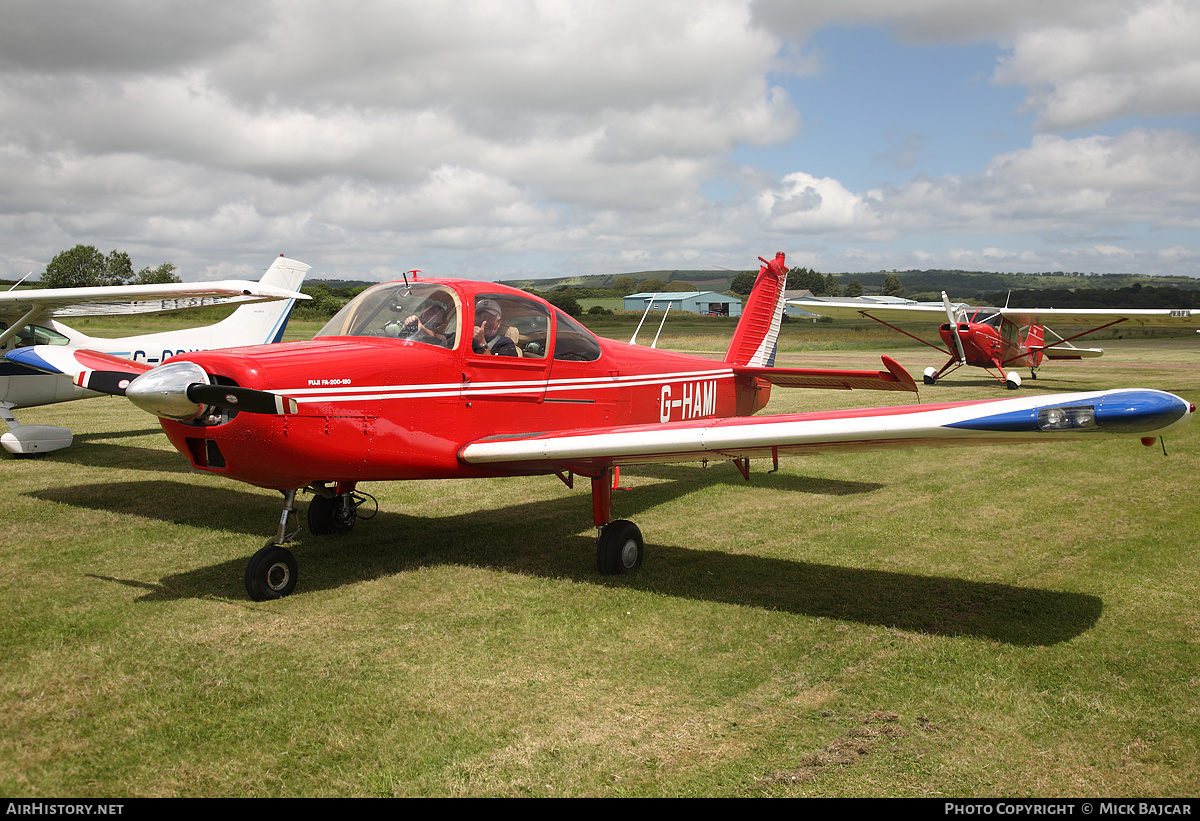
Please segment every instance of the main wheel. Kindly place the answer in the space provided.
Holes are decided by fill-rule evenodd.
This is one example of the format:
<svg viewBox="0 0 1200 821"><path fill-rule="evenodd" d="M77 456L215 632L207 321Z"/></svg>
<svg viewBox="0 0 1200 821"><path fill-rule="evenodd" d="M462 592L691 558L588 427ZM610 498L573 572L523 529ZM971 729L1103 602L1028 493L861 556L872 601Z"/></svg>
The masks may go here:
<svg viewBox="0 0 1200 821"><path fill-rule="evenodd" d="M247 564L245 574L245 586L248 594L254 601L263 601L281 598L293 593L298 577L298 564L293 554L285 548L275 545L268 545L254 554Z"/></svg>
<svg viewBox="0 0 1200 821"><path fill-rule="evenodd" d="M644 552L644 543L639 528L628 520L616 520L602 527L597 546L597 564L600 573L606 575L618 575L632 573L641 566Z"/></svg>
<svg viewBox="0 0 1200 821"><path fill-rule="evenodd" d="M936 384L937 372L933 367L927 367L923 373L923 383L930 386Z"/></svg>
<svg viewBox="0 0 1200 821"><path fill-rule="evenodd" d="M1007 374L1005 382L1006 388L1010 390L1017 390L1021 384L1021 377L1014 371Z"/></svg>
<svg viewBox="0 0 1200 821"><path fill-rule="evenodd" d="M349 532L356 522L356 515L352 497L348 494L342 494L330 499L315 495L307 507L307 522L310 533L317 535Z"/></svg>

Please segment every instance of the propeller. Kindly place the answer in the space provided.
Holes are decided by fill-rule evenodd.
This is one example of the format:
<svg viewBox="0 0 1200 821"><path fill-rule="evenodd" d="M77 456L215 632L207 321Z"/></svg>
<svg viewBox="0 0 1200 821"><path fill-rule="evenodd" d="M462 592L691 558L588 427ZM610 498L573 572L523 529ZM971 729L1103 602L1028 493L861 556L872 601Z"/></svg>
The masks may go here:
<svg viewBox="0 0 1200 821"><path fill-rule="evenodd" d="M965 353L959 332L957 323L952 306L945 291L942 291L942 297L943 305L945 309L949 326L954 337L959 357L960 364L965 366L966 362Z"/></svg>
<svg viewBox="0 0 1200 821"><path fill-rule="evenodd" d="M204 414L207 408L217 407L227 410L272 415L296 414L298 408L296 400L272 393L243 387L212 384L210 377L200 366L191 362L181 361L167 363L139 376L127 385L124 393L132 403L143 410L160 417L180 421L192 421Z"/></svg>

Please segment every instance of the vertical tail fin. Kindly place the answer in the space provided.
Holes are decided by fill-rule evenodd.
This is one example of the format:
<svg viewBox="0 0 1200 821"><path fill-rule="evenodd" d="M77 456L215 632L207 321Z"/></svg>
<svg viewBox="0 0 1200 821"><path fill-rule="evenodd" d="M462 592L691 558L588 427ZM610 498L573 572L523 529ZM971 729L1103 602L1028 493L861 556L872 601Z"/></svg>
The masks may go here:
<svg viewBox="0 0 1200 821"><path fill-rule="evenodd" d="M241 306L228 317L210 328L212 339L208 347L228 347L277 342L281 340L295 301L289 299ZM263 284L298 292L310 266L280 255L259 281Z"/></svg>
<svg viewBox="0 0 1200 821"><path fill-rule="evenodd" d="M784 252L778 252L772 261L759 258L763 265L743 309L742 315L724 361L730 364L764 367L773 366L781 318L786 305L785 300L786 277L788 272Z"/></svg>

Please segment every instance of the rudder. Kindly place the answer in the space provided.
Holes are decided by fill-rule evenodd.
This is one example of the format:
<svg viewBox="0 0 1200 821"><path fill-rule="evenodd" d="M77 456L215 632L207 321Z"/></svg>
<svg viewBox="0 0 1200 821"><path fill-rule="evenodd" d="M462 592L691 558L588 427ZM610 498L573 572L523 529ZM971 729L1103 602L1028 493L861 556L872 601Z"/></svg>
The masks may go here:
<svg viewBox="0 0 1200 821"><path fill-rule="evenodd" d="M787 269L784 252L778 252L772 261L759 258L763 264L750 295L746 301L742 315L724 360L730 364L764 367L773 367L781 318L786 305L785 296Z"/></svg>

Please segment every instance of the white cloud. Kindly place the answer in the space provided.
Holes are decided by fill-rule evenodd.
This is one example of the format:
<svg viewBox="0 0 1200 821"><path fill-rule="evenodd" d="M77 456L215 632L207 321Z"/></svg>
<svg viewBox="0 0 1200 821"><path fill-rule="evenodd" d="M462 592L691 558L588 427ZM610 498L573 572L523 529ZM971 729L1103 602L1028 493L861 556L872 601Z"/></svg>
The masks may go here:
<svg viewBox="0 0 1200 821"><path fill-rule="evenodd" d="M1028 104L1039 113L1044 129L1076 128L1095 125L1130 114L1149 115L1194 114L1200 112L1200 53L1195 44L1200 41L1200 5L1182 0L1158 0L1154 2L1125 4L1120 13L1086 27L1059 25L1022 31L1015 39L1012 55L1003 60L996 73L997 82L1031 88Z"/></svg>
<svg viewBox="0 0 1200 821"><path fill-rule="evenodd" d="M999 264L1032 264L1025 242L1065 243L1105 265L1108 246L1130 250L1139 264L1195 266L1196 254L1173 233L1161 255L1131 246L1128 228L1193 229L1199 219L1200 145L1188 131L1129 128L1114 136L1052 133L1134 114L1194 113L1200 104L1200 58L1194 58L1200 10L1177 0L975 0L845 0L837 4L736 0L579 3L566 0L457 0L443 3L292 0L254 3L64 2L11 5L0 38L0 265L17 273L78 241L132 251L137 266L172 259L190 277L229 271L229 259L284 251L336 271L379 274L451 260L486 277L553 259L593 270L712 263L742 267L766 246L813 242L813 260L911 260L934 266L954 237L962 254ZM994 80L1024 87L1045 132L959 176L923 176L860 192L820 169L820 157L794 158L788 144L800 133L804 102L775 85L773 71L812 72L809 34L831 24L885 26L909 43L994 42L1006 51ZM893 165L911 166L916 137L894 145ZM756 167L733 160L759 149L780 161ZM885 244L905 237L904 251Z"/></svg>

